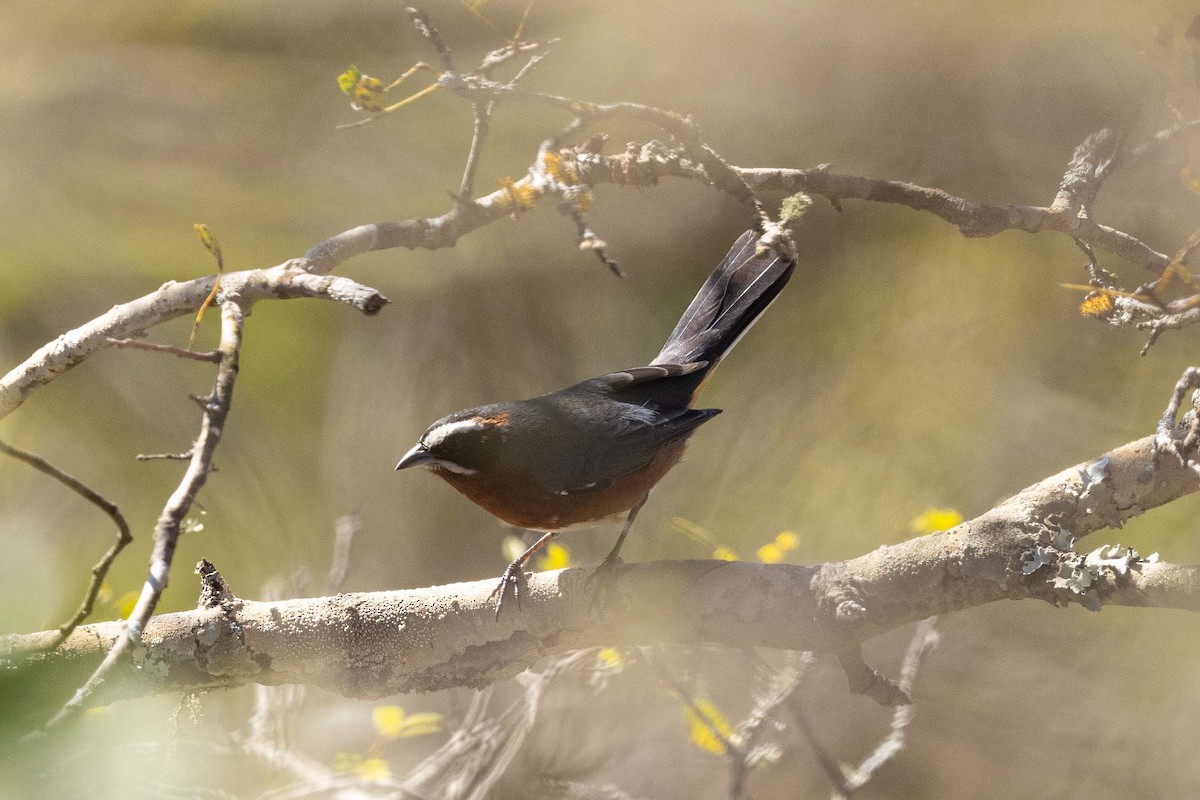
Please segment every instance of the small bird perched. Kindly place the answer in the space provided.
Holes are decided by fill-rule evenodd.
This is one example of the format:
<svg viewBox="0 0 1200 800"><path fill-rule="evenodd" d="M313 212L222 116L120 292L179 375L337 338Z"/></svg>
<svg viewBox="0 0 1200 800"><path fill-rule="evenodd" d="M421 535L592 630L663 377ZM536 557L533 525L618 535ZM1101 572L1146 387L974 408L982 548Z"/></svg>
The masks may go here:
<svg viewBox="0 0 1200 800"><path fill-rule="evenodd" d="M472 501L509 524L545 534L507 567L495 591L497 617L510 585L518 601L523 567L529 558L563 530L626 513L623 529L602 567L614 563L633 522L655 484L681 459L689 436L721 410L693 408L695 399L714 369L779 294L794 271L794 258L760 242L754 230L743 233L706 281L651 364L594 378L533 399L489 404L456 412L434 422L396 465L397 470L420 465L431 470Z"/></svg>

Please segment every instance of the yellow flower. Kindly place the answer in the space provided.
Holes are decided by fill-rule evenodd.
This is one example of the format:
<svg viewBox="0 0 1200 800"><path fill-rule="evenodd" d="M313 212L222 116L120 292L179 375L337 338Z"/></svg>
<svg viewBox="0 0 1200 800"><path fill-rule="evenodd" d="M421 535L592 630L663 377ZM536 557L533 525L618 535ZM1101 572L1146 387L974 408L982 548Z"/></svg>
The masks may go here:
<svg viewBox="0 0 1200 800"><path fill-rule="evenodd" d="M717 560L730 561L735 561L739 560L736 552L730 548L722 546L716 548L713 552L712 557Z"/></svg>
<svg viewBox="0 0 1200 800"><path fill-rule="evenodd" d="M613 647L606 647L600 649L597 653L597 658L598 668L605 671L620 671L624 666L623 658L619 650Z"/></svg>
<svg viewBox="0 0 1200 800"><path fill-rule="evenodd" d="M401 707L392 705L390 706L380 706L373 709L372 718L375 729L380 736L389 739L404 738L441 732L442 715L434 712L426 712L407 715Z"/></svg>
<svg viewBox="0 0 1200 800"><path fill-rule="evenodd" d="M910 528L914 534L922 535L950 529L963 522L963 517L957 510L948 508L936 508L930 507L910 522Z"/></svg>
<svg viewBox="0 0 1200 800"><path fill-rule="evenodd" d="M335 757L335 771L343 773L356 773L361 779L371 782L380 782L388 780L391 776L390 768L386 760L379 758L365 758L361 755L338 752Z"/></svg>
<svg viewBox="0 0 1200 800"><path fill-rule="evenodd" d="M725 747L721 737L727 741L732 733L732 727L728 720L710 700L700 697L691 704L685 704L684 709L685 720L689 727L691 741L695 746L718 755L725 754ZM719 732L720 738L713 732Z"/></svg>
<svg viewBox="0 0 1200 800"><path fill-rule="evenodd" d="M390 768L388 764L384 759L378 758L365 758L357 766L356 771L363 780L370 782L380 782L387 781L391 776Z"/></svg>
<svg viewBox="0 0 1200 800"><path fill-rule="evenodd" d="M782 551L789 551L795 549L798 545L800 540L799 535L792 531L783 531L776 536L775 543Z"/></svg>
<svg viewBox="0 0 1200 800"><path fill-rule="evenodd" d="M545 546L545 555L539 558L537 567L539 571L544 571L560 569L564 569L570 565L570 552L568 548L556 542L552 542Z"/></svg>
<svg viewBox="0 0 1200 800"><path fill-rule="evenodd" d="M779 547L776 543L772 542L758 548L756 554L760 561L768 564L781 562L785 555L783 549Z"/></svg>
<svg viewBox="0 0 1200 800"><path fill-rule="evenodd" d="M116 602L120 619L127 619L131 614L135 606L140 595L139 591L130 591L123 594Z"/></svg>

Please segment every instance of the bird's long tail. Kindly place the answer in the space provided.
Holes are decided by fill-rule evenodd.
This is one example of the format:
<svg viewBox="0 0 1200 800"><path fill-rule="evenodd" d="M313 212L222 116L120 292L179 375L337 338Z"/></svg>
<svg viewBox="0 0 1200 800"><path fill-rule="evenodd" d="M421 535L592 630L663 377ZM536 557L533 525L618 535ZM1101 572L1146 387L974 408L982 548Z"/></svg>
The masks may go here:
<svg viewBox="0 0 1200 800"><path fill-rule="evenodd" d="M706 362L705 379L776 298L787 283L795 267L795 260L768 247L758 252L758 236L752 229L740 235L722 262L715 268L685 312L652 365Z"/></svg>

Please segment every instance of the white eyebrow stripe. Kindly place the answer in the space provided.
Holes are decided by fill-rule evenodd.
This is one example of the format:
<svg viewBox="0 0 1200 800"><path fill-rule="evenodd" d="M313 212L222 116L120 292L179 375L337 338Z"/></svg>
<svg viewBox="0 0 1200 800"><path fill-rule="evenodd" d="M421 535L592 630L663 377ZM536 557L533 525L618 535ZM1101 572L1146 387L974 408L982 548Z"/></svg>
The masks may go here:
<svg viewBox="0 0 1200 800"><path fill-rule="evenodd" d="M423 444L428 448L433 448L443 443L448 436L459 431L478 430L485 427L484 423L471 419L466 419L442 424L428 431L423 439Z"/></svg>

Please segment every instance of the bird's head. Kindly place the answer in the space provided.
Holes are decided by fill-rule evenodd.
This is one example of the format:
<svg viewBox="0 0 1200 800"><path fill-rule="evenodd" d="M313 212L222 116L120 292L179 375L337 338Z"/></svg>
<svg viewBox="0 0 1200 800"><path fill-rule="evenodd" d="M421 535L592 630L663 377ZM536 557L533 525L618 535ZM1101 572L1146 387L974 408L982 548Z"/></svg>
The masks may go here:
<svg viewBox="0 0 1200 800"><path fill-rule="evenodd" d="M485 406L453 413L432 424L396 465L397 470L418 466L427 467L438 473L443 471L460 475L472 475L488 464L505 435L505 429L509 423L509 412L498 406Z"/></svg>

